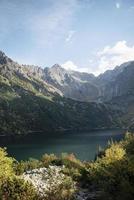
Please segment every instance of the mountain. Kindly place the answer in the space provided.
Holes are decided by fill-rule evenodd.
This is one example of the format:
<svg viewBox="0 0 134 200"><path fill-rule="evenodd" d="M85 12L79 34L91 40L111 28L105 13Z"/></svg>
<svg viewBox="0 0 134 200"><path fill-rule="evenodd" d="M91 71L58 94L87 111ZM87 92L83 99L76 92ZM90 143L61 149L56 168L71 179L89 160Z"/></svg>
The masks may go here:
<svg viewBox="0 0 134 200"><path fill-rule="evenodd" d="M65 85L70 88L72 94L78 86L86 88L85 86L87 83L87 87L91 91L90 84L95 78L94 76L89 74L70 71L68 72L57 65L55 65L50 69L47 68L43 69L37 66L21 65L9 58L2 52L0 52L0 134L24 134L35 131L39 132L62 130L86 130L106 128L113 128L121 126L121 122L120 117L123 111L116 112L115 108L113 109L110 104L106 103L84 102L76 100L71 99L71 95L69 99L64 95L65 91ZM69 90L67 89L67 95Z"/></svg>
<svg viewBox="0 0 134 200"><path fill-rule="evenodd" d="M102 102L109 102L112 106L113 107L119 108L123 112L122 119L121 119L124 125L129 127L130 125L132 128L132 124L134 124L134 61L132 61L123 64L117 67L113 70L106 71L106 72L98 77L97 78L97 83L100 87L100 95L98 99Z"/></svg>
<svg viewBox="0 0 134 200"><path fill-rule="evenodd" d="M134 61L130 62L128 62L114 68L116 69L112 70L109 70L102 74L97 77L96 78L93 74L83 73L75 71L71 71L63 69L62 67L57 64L56 64L50 68L45 68L44 71L44 75L43 80L52 85L61 91L65 97L71 98L80 101L85 101L90 102L94 101L101 102L109 101L115 98L123 96L132 94L133 96L134 82Z"/></svg>
<svg viewBox="0 0 134 200"><path fill-rule="evenodd" d="M31 65L21 65L9 58L2 52L0 52L0 128L0 133L3 134L26 133L34 131L72 130L78 130L83 129L87 130L92 129L122 127L133 127L134 121L134 61L128 62L114 68L114 70L109 70L97 77L91 74L68 70L66 70L57 64L54 65L50 68L43 68Z"/></svg>
<svg viewBox="0 0 134 200"><path fill-rule="evenodd" d="M94 101L97 97L98 93L98 89L94 83L93 82L95 78L95 76L91 74L85 73L81 73L79 72L66 70L57 64L56 64L50 68L45 68L44 71L44 75L43 79L48 83L54 86L60 90L63 94L65 97L70 98L81 101Z"/></svg>
<svg viewBox="0 0 134 200"><path fill-rule="evenodd" d="M118 112L122 113L121 121L123 122L124 126L131 126L134 122L134 66L134 61L130 61L114 68L113 70L109 70L102 74L97 77L91 74L77 72L75 71L69 71L64 69L60 66L56 64L51 68L45 68L45 75L44 80L55 87L61 91L64 96L79 101L93 102L109 104L111 108Z"/></svg>
<svg viewBox="0 0 134 200"><path fill-rule="evenodd" d="M108 101L118 97L129 95L134 95L133 90L134 92L134 61L130 62L128 62L116 67L114 70L109 70L97 77L95 81L96 85L98 85L100 89L100 91L99 98L103 101Z"/></svg>

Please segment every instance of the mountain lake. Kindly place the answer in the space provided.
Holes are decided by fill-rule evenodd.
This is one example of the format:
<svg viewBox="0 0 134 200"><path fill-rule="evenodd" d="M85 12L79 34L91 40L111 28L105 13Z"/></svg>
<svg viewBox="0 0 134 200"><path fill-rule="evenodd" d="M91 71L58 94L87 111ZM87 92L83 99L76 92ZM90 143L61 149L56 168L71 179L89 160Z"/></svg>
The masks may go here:
<svg viewBox="0 0 134 200"><path fill-rule="evenodd" d="M122 130L102 130L98 131L93 131L87 132L83 131L79 132L62 132L50 134L44 134L39 133L29 134L16 140L15 140L8 144L0 145L7 147L7 152L8 152L10 156L12 156L18 160L25 160L29 158L40 158L43 154L47 153L48 154L55 153L53 154L59 155L62 153L72 153L82 160L93 160L99 148L100 147L104 148L107 144L107 142L111 140L115 141L119 141L123 138L126 131Z"/></svg>

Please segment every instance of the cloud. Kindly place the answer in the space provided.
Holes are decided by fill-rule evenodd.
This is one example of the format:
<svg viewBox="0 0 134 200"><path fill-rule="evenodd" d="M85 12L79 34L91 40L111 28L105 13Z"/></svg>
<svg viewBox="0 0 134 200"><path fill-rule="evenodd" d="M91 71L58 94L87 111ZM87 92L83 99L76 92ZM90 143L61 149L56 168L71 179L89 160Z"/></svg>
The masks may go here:
<svg viewBox="0 0 134 200"><path fill-rule="evenodd" d="M68 31L68 35L66 39L66 42L69 42L72 38L74 34L74 31L70 29L73 20L73 16L77 8L78 3L77 0L63 0L61 1L51 1L53 2L51 6L47 9L47 13L46 14L45 10L40 11L40 15L39 13L35 14L34 15L32 18L30 18L27 24L27 28L34 34L36 43L43 46L45 45L52 44L52 45L57 41L61 40L65 40L65 36Z"/></svg>
<svg viewBox="0 0 134 200"><path fill-rule="evenodd" d="M117 9L120 9L121 5L119 2L115 2L117 3L115 4Z"/></svg>
<svg viewBox="0 0 134 200"><path fill-rule="evenodd" d="M70 61L66 61L64 64L60 65L65 69L68 70L72 70L77 71L79 69L78 66L76 66L73 62L69 60Z"/></svg>
<svg viewBox="0 0 134 200"><path fill-rule="evenodd" d="M126 62L134 60L134 46L129 46L125 40L121 41L119 41L113 46L105 46L101 51L97 52L93 59L90 59L89 61L89 65L86 67L82 67L75 65L72 61L68 61L61 65L63 67L68 70L73 70L83 72L94 73L92 74L98 75L105 72L107 70L111 70L120 65Z"/></svg>
<svg viewBox="0 0 134 200"><path fill-rule="evenodd" d="M69 70L83 72L87 72L88 73L89 72L89 68L87 67L81 67L74 64L74 62L69 60L69 61L64 62L66 63L61 64L61 65L64 69Z"/></svg>
<svg viewBox="0 0 134 200"><path fill-rule="evenodd" d="M68 33L68 34L65 40L67 43L71 41L75 33L75 31L74 30L70 30Z"/></svg>
<svg viewBox="0 0 134 200"><path fill-rule="evenodd" d="M47 45L52 44L61 40L64 42L65 38L67 34L71 28L74 15L78 8L78 1L80 0L61 0L57 1L53 0L39 0L39 2L32 0L29 1L25 0L21 1L13 0L14 1L6 0L1 0L0 3L0 43L4 41L5 38L6 40L13 33L18 34L22 31L26 37L27 39L29 36L29 40L32 40L33 45L36 47L47 47ZM74 32L70 32L70 40L71 38Z"/></svg>
<svg viewBox="0 0 134 200"><path fill-rule="evenodd" d="M123 41L119 41L112 47L108 46L104 47L104 49L103 50L98 52L97 54L98 66L94 72L95 74L99 74L102 73L108 69L112 69L116 66L120 65L125 62L127 62L133 60L134 60L134 46L128 46L126 41L124 39Z"/></svg>

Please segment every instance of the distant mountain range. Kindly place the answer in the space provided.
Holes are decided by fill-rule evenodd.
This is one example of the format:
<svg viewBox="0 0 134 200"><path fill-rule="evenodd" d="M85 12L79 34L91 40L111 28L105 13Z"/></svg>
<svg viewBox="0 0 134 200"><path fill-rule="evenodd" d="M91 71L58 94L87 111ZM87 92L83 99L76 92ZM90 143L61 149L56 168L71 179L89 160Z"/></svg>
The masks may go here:
<svg viewBox="0 0 134 200"><path fill-rule="evenodd" d="M79 130L83 129L88 130L93 129L112 128L133 126L134 120L134 62L129 62L116 67L114 70L109 70L97 77L92 74L78 72L76 71L70 71L66 70L57 64L54 65L50 68L42 68L37 66L21 65L9 58L2 52L0 52L0 134L20 134L35 131L40 131L71 130Z"/></svg>
<svg viewBox="0 0 134 200"><path fill-rule="evenodd" d="M75 71L70 71L63 69L60 65L56 64L50 68L46 68L44 69L44 73L43 80L52 85L61 91L64 96L70 98L81 101L85 101L89 102L93 101L98 102L103 102L108 101L114 99L112 98L120 97L123 95L133 94L134 88L134 62L129 62L117 67L113 70L109 70L102 74L97 77L96 78L93 74L83 73ZM126 84L124 83L127 82Z"/></svg>

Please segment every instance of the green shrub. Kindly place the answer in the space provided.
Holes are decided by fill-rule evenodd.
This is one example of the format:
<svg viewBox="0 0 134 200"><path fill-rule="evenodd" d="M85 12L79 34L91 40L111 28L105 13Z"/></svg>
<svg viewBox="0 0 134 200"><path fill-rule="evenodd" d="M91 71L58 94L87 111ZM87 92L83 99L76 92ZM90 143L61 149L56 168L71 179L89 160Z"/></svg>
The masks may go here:
<svg viewBox="0 0 134 200"><path fill-rule="evenodd" d="M2 182L0 190L0 199L3 200L38 200L38 197L35 191L35 190L32 185L27 182L26 183L23 179L16 177L11 177L13 178L8 178Z"/></svg>
<svg viewBox="0 0 134 200"><path fill-rule="evenodd" d="M134 189L133 191L134 185L134 153L133 149L134 145L134 136L132 135L127 135L124 140L118 143L113 143L105 150L104 155L100 158L99 156L96 161L91 163L87 166L87 171L86 175L88 178L86 179L90 182L88 183L93 185L103 192L102 199L105 200L132 200L134 196Z"/></svg>
<svg viewBox="0 0 134 200"><path fill-rule="evenodd" d="M16 162L14 166L14 170L16 173L16 175L20 175L24 173L26 171L42 167L43 163L42 165L42 162L36 159L31 158L27 161L24 161Z"/></svg>
<svg viewBox="0 0 134 200"><path fill-rule="evenodd" d="M14 159L10 157L9 158L5 148L1 149L3 148L0 148L0 182L7 177L13 175L14 173L13 166L13 162L16 160Z"/></svg>
<svg viewBox="0 0 134 200"><path fill-rule="evenodd" d="M41 157L41 161L44 167L47 167L51 164L55 164L58 159L56 155L52 154L48 155L49 154L45 154Z"/></svg>

